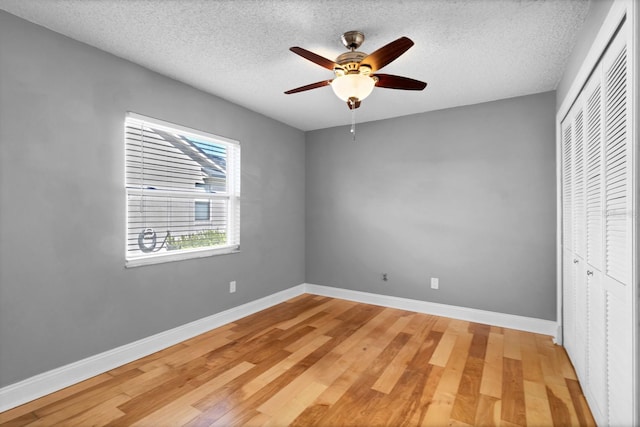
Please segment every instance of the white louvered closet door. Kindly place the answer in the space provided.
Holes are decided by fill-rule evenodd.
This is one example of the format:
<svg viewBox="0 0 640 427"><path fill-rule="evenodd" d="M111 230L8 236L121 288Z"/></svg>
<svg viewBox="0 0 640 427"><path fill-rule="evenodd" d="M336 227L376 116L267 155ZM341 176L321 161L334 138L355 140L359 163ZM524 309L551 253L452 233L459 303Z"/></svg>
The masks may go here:
<svg viewBox="0 0 640 427"><path fill-rule="evenodd" d="M603 124L604 120L603 95L600 74L598 73L591 78L584 89L585 119L585 233L585 251L586 261L591 267L602 271L603 259L603 182Z"/></svg>
<svg viewBox="0 0 640 427"><path fill-rule="evenodd" d="M573 135L572 139L573 145L573 174L572 181L573 192L572 205L572 247L575 254L583 260L585 257L585 241L586 237L585 226L585 162L584 121L583 102L577 102L573 109L572 125Z"/></svg>
<svg viewBox="0 0 640 427"><path fill-rule="evenodd" d="M576 350L572 360L580 378L587 378L587 353L583 350L587 348L587 327L588 323L587 302L587 282L584 274L585 270L586 215L585 208L585 167L584 116L583 101L575 104L572 120L573 138L573 187L572 213L573 217L572 224L573 228L572 232L574 257L573 282L575 299L574 303L575 309L575 344Z"/></svg>
<svg viewBox="0 0 640 427"><path fill-rule="evenodd" d="M604 179L604 206L605 210L604 231L604 286L606 294L606 335L608 399L608 421L610 425L633 425L632 379L634 370L632 324L633 320L632 265L633 200L632 193L632 150L630 134L631 117L630 64L627 46L626 32L623 26L619 34L610 45L602 60L604 96L604 157L603 161Z"/></svg>
<svg viewBox="0 0 640 427"><path fill-rule="evenodd" d="M573 195L572 189L573 179L573 158L572 129L570 116L562 122L562 215L563 221L562 225L563 235L563 247L567 250L572 251L573 245L573 227L572 223L573 217L572 209Z"/></svg>
<svg viewBox="0 0 640 427"><path fill-rule="evenodd" d="M576 359L578 350L575 339L576 323L576 295L575 272L576 266L579 261L573 251L573 193L573 136L572 117L571 112L562 124L562 191L563 245L563 318L564 346L572 359Z"/></svg>
<svg viewBox="0 0 640 427"><path fill-rule="evenodd" d="M623 23L561 125L563 244L563 336L567 351L575 367L597 423L615 426L633 425L633 292L632 287L633 265L633 190L632 173L630 61L627 48L629 38L628 25Z"/></svg>
<svg viewBox="0 0 640 427"><path fill-rule="evenodd" d="M585 238L587 311L586 376L583 380L593 396L591 408L597 420L607 419L607 385L606 368L607 364L606 353L606 338L605 334L606 320L605 294L602 278L603 250L603 137L603 97L601 73L594 73L585 87L583 100L585 111Z"/></svg>

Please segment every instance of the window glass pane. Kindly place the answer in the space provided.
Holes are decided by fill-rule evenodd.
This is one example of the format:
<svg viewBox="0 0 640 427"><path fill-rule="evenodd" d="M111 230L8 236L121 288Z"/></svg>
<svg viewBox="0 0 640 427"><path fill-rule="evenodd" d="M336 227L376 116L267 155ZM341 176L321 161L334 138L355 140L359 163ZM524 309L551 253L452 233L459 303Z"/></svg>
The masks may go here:
<svg viewBox="0 0 640 427"><path fill-rule="evenodd" d="M127 260L160 256L181 251L222 247L228 247L232 250L239 248L239 145L223 138L219 141L207 134L200 135L179 126L175 129L163 122L141 120L136 114L136 118L128 117L125 123L125 151L127 202Z"/></svg>
<svg viewBox="0 0 640 427"><path fill-rule="evenodd" d="M128 220L129 230L127 238L128 257L146 255L153 253L182 249L226 244L228 202L225 200L195 201L191 198L154 195L152 191L145 191L144 194L129 194L128 201ZM196 216L197 210L193 208L195 203L200 206L206 206L207 221L203 223ZM147 230L152 230L156 237L154 243L149 235L142 246L140 242L140 235ZM215 236L208 232L214 231Z"/></svg>
<svg viewBox="0 0 640 427"><path fill-rule="evenodd" d="M210 201L195 201L195 221L210 221Z"/></svg>
<svg viewBox="0 0 640 427"><path fill-rule="evenodd" d="M226 146L193 138L144 125L138 125L138 127L131 126L127 128L127 186L133 186L141 188L162 189L180 191L226 192L227 172L226 168L227 152Z"/></svg>

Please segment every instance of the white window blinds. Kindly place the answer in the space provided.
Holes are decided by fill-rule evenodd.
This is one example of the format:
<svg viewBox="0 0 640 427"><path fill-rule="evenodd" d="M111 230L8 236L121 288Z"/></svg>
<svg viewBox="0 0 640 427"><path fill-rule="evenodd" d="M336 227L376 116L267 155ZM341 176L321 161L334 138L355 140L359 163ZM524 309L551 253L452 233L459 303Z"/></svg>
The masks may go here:
<svg viewBox="0 0 640 427"><path fill-rule="evenodd" d="M240 146L238 142L131 113L125 119L125 178L127 198L127 215L126 258L128 266L138 265L232 252L239 249Z"/></svg>

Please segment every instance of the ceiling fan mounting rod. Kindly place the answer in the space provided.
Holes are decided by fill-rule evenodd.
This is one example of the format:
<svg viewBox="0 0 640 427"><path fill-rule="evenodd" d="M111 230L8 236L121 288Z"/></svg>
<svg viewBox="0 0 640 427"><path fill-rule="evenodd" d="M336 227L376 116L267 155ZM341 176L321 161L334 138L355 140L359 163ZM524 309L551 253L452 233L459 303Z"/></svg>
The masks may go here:
<svg viewBox="0 0 640 427"><path fill-rule="evenodd" d="M359 31L347 31L341 36L341 40L345 47L349 50L354 51L359 48L364 41L365 37L363 33Z"/></svg>

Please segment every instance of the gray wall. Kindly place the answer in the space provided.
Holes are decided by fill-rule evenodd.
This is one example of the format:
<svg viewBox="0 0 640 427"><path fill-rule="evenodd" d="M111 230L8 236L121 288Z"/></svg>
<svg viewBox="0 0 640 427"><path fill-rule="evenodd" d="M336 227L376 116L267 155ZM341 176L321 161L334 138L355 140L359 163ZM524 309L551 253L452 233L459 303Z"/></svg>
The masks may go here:
<svg viewBox="0 0 640 427"><path fill-rule="evenodd" d="M302 132L0 11L0 202L0 387L58 367L305 282L304 173L305 146ZM125 225L124 158L123 124L127 110L239 140L242 145L242 253L129 269L124 269ZM238 292L228 294L228 281L238 280Z"/></svg>
<svg viewBox="0 0 640 427"><path fill-rule="evenodd" d="M306 133L295 129L0 11L0 387L305 282L547 319L555 319L555 209L554 92L357 125L357 141L352 141L347 126ZM242 253L129 269L124 268L125 217L123 120L127 110L235 139L242 142ZM431 290L428 283L431 276L440 277L441 290ZM228 281L238 280L238 293L228 294ZM389 273L389 282L379 280L382 272Z"/></svg>
<svg viewBox="0 0 640 427"><path fill-rule="evenodd" d="M559 108L574 81L585 58L610 9L615 0L591 0L588 14L577 36L576 43L567 61L563 75L557 87L556 92L557 100L556 107Z"/></svg>
<svg viewBox="0 0 640 427"><path fill-rule="evenodd" d="M306 282L356 290L552 320L556 318L556 264L555 231L556 211L555 170L554 91L521 97L357 125L357 141L352 141L347 126L307 132L306 165L307 198L306 213ZM429 288L429 277L440 278L440 290ZM381 281L381 272L388 272L389 282Z"/></svg>

